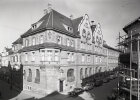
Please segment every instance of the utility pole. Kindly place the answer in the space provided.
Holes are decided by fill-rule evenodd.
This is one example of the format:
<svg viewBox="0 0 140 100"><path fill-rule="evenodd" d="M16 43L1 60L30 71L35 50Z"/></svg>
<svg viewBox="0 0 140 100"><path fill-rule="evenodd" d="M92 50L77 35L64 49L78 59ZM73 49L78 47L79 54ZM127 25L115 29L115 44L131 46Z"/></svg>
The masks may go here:
<svg viewBox="0 0 140 100"><path fill-rule="evenodd" d="M137 73L138 76L138 100L140 99L139 96L139 66L140 68L139 59L139 55L140 57L139 52L139 35L138 33L137 45L137 49L138 61L137 66L138 64L138 70L137 68L138 74Z"/></svg>
<svg viewBox="0 0 140 100"><path fill-rule="evenodd" d="M132 52L132 30L130 33L131 38L130 39L130 100L132 100L132 70L131 72L132 66L132 55L133 57Z"/></svg>

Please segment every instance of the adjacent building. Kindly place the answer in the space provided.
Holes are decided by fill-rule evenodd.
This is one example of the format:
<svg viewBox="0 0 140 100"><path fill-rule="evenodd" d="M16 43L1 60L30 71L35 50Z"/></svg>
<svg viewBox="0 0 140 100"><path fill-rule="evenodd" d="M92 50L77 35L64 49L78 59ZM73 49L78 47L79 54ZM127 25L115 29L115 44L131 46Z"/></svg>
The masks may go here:
<svg viewBox="0 0 140 100"><path fill-rule="evenodd" d="M126 35L122 37L124 38L122 42L121 40L119 44L120 45L123 50L122 49L123 53L121 54L120 55L120 90L122 90L121 97L125 99L126 100L140 100L138 99L140 95L139 92L140 88L139 87L140 85L138 79L139 81L139 72L140 74L139 69L140 68L139 61L140 61L139 58L139 39L140 33L139 35L140 31L140 18L137 18L137 19L125 26L123 29L126 33Z"/></svg>

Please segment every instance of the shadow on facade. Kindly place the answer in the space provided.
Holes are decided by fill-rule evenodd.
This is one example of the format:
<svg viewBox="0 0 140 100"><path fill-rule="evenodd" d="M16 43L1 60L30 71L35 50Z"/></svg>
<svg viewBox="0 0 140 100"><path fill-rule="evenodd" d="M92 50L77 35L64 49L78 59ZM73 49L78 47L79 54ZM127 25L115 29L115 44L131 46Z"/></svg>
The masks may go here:
<svg viewBox="0 0 140 100"><path fill-rule="evenodd" d="M61 94L58 92L56 91L46 96L39 99L32 97L33 98L23 99L26 100L84 100L84 99L78 96L74 97L71 97L67 95Z"/></svg>
<svg viewBox="0 0 140 100"><path fill-rule="evenodd" d="M11 68L11 66L9 62L8 67L1 67L0 70L0 100L2 99L3 100L10 100L8 99L16 97L19 93L20 94L23 89L23 73L22 75L23 71L23 67L21 64L20 67L18 70L14 68Z"/></svg>

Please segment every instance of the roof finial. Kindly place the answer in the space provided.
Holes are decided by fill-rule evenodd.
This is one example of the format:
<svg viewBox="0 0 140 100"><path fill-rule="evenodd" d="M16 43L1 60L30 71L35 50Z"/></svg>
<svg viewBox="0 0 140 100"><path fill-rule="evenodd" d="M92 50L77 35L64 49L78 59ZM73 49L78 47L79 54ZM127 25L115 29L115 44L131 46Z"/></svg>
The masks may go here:
<svg viewBox="0 0 140 100"><path fill-rule="evenodd" d="M72 21L73 19L73 15L71 13L70 18Z"/></svg>
<svg viewBox="0 0 140 100"><path fill-rule="evenodd" d="M47 9L44 9L44 14L50 13L52 11L52 7L51 3L48 3L48 5Z"/></svg>

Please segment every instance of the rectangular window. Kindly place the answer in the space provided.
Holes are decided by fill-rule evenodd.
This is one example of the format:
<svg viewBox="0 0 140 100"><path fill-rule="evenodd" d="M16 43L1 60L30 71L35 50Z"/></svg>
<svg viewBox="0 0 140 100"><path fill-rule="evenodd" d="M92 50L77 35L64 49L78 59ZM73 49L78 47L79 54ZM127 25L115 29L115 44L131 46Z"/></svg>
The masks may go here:
<svg viewBox="0 0 140 100"><path fill-rule="evenodd" d="M74 40L71 40L71 47L74 47Z"/></svg>
<svg viewBox="0 0 140 100"><path fill-rule="evenodd" d="M70 53L67 53L67 61L71 61L70 58L71 60L70 56Z"/></svg>
<svg viewBox="0 0 140 100"><path fill-rule="evenodd" d="M72 53L71 57L71 61L74 62L74 53Z"/></svg>
<svg viewBox="0 0 140 100"><path fill-rule="evenodd" d="M32 60L34 63L35 59L35 52L32 52Z"/></svg>
<svg viewBox="0 0 140 100"><path fill-rule="evenodd" d="M43 35L41 35L40 38L40 43L41 45L44 41L43 38L44 40Z"/></svg>
<svg viewBox="0 0 140 100"><path fill-rule="evenodd" d="M25 60L27 63L28 59L28 53L25 53Z"/></svg>
<svg viewBox="0 0 140 100"><path fill-rule="evenodd" d="M41 50L41 61L45 61L45 50Z"/></svg>
<svg viewBox="0 0 140 100"><path fill-rule="evenodd" d="M59 51L55 51L55 61L59 61Z"/></svg>
<svg viewBox="0 0 140 100"><path fill-rule="evenodd" d="M61 36L57 36L57 42L58 44L62 44L62 37Z"/></svg>
<svg viewBox="0 0 140 100"><path fill-rule="evenodd" d="M52 51L53 50L47 50L47 61L52 61L53 59L53 55L51 54L53 54Z"/></svg>
<svg viewBox="0 0 140 100"><path fill-rule="evenodd" d="M85 62L85 56L86 55L82 54L82 62Z"/></svg>
<svg viewBox="0 0 140 100"><path fill-rule="evenodd" d="M67 46L70 46L70 41L71 40L67 39Z"/></svg>
<svg viewBox="0 0 140 100"><path fill-rule="evenodd" d="M91 56L89 54L87 57L87 62L90 62L91 60Z"/></svg>

